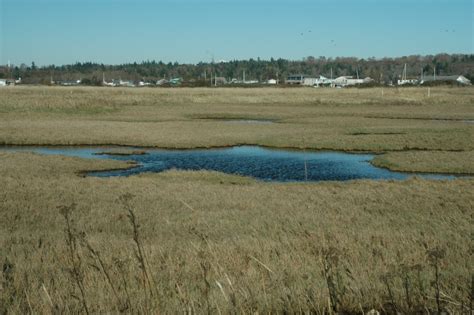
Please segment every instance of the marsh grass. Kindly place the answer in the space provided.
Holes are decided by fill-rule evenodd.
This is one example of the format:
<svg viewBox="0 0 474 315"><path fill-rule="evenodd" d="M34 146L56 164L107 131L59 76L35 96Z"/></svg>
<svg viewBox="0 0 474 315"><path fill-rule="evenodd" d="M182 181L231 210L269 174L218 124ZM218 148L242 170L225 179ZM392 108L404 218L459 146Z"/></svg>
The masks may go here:
<svg viewBox="0 0 474 315"><path fill-rule="evenodd" d="M120 178L82 178L75 175L79 170L107 168L111 162L24 153L0 153L2 186L0 193L0 256L2 264L1 313L84 313L86 308L91 313L199 313L302 312L322 314L346 313L357 314L375 309L384 313L468 313L472 296L472 263L470 254L473 180L431 181L416 179L405 181L281 184L262 183L249 179L212 172L169 172Z"/></svg>
<svg viewBox="0 0 474 315"><path fill-rule="evenodd" d="M432 88L432 96L428 99L424 88L403 89L386 89L382 98L379 89L270 89L258 88L254 89L224 88L214 89L196 88L168 89L129 89L34 87L5 88L0 95L0 144L39 145L91 145L108 144L173 148L218 147L246 144L303 149L386 152L401 151L432 151L435 157L438 151L457 152L474 150L474 125L458 121L474 119L474 88ZM277 121L272 124L228 124L229 119L256 119ZM398 155L394 156L399 164L417 168L418 162L408 163L410 156Z"/></svg>
<svg viewBox="0 0 474 315"><path fill-rule="evenodd" d="M247 178L211 172L172 171L121 178L95 178L77 176L85 171L130 167L126 162L74 158L24 153L0 152L0 314L55 313L267 313L359 314L379 311L383 313L471 313L474 293L471 239L474 182L469 177L448 181L432 181L415 178L405 181L367 181L286 184L264 183ZM257 144L276 147L389 152L376 158L375 163L398 170L471 173L474 126L449 120L473 120L473 88L432 88L428 99L425 89L384 89L383 96L379 89L130 89L15 87L2 90L0 96L0 144L112 144L182 148ZM279 124L241 126L220 121L237 117L277 119Z"/></svg>
<svg viewBox="0 0 474 315"><path fill-rule="evenodd" d="M61 215L63 215L65 219L66 227L65 231L66 239L66 244L68 252L68 256L70 265L70 269L69 272L73 281L77 286L80 292L80 299L83 306L83 310L86 314L90 314L87 304L85 293L83 264L81 256L78 251L78 233L74 229L72 225L71 214L76 208L76 204L74 203L68 206L61 206L59 207Z"/></svg>
<svg viewBox="0 0 474 315"><path fill-rule="evenodd" d="M391 152L376 156L371 162L374 166L383 167L396 171L415 172L427 172L446 173L469 174L474 174L474 151L455 152L431 151L408 151L406 152Z"/></svg>

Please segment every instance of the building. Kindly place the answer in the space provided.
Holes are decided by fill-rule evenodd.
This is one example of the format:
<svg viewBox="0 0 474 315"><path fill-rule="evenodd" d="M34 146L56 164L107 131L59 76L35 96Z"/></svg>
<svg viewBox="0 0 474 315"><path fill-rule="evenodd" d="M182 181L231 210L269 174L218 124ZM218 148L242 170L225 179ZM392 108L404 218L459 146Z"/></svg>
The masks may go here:
<svg viewBox="0 0 474 315"><path fill-rule="evenodd" d="M319 79L316 81L316 85L314 86L330 86L333 82L335 80L330 79L320 75Z"/></svg>
<svg viewBox="0 0 474 315"><path fill-rule="evenodd" d="M0 87L6 86L7 84L7 80L5 79L0 79Z"/></svg>
<svg viewBox="0 0 474 315"><path fill-rule="evenodd" d="M131 81L121 80L120 78L119 83L118 85L124 87L135 87L135 84Z"/></svg>
<svg viewBox="0 0 474 315"><path fill-rule="evenodd" d="M397 80L397 85L401 86L402 85L414 85L418 84L419 80L415 79L400 79L402 80Z"/></svg>
<svg viewBox="0 0 474 315"><path fill-rule="evenodd" d="M245 84L257 84L260 82L257 80L246 80L242 82Z"/></svg>
<svg viewBox="0 0 474 315"><path fill-rule="evenodd" d="M104 86L114 87L117 85L112 81L113 82L108 82L104 80L102 84Z"/></svg>
<svg viewBox="0 0 474 315"><path fill-rule="evenodd" d="M322 86L329 86L334 81L332 80L320 75L318 78L305 78L303 84L303 85L308 86L313 86L317 87Z"/></svg>
<svg viewBox="0 0 474 315"><path fill-rule="evenodd" d="M418 84L418 80L416 79L407 79L407 64L405 64L401 79L397 80L397 85L401 86L402 85L413 85Z"/></svg>
<svg viewBox="0 0 474 315"><path fill-rule="evenodd" d="M228 83L225 77L215 77L214 80L214 84L217 85L223 85Z"/></svg>
<svg viewBox="0 0 474 315"><path fill-rule="evenodd" d="M300 74L296 75L292 75L288 76L286 80L286 84L297 84L301 85L304 84L304 81L306 77L307 76Z"/></svg>
<svg viewBox="0 0 474 315"><path fill-rule="evenodd" d="M437 81L438 82L449 82L458 83L464 85L471 85L471 81L462 75L452 75L448 76L435 76L423 77L421 81L420 80L420 84L424 84L424 83Z"/></svg>
<svg viewBox="0 0 474 315"><path fill-rule="evenodd" d="M169 83L168 82L166 79L161 79L157 81L156 84L157 86L161 86Z"/></svg>
<svg viewBox="0 0 474 315"><path fill-rule="evenodd" d="M148 82L146 82L142 80L138 82L137 85L139 87L144 87L152 85Z"/></svg>
<svg viewBox="0 0 474 315"><path fill-rule="evenodd" d="M272 85L276 85L277 84L277 80L273 79L269 79L268 81L267 79L267 84Z"/></svg>
<svg viewBox="0 0 474 315"><path fill-rule="evenodd" d="M58 81L54 81L54 84L64 86L75 86L81 84L81 80L60 80Z"/></svg>
<svg viewBox="0 0 474 315"><path fill-rule="evenodd" d="M315 86L317 83L318 82L318 78L315 78L305 77L302 84L306 86Z"/></svg>
<svg viewBox="0 0 474 315"><path fill-rule="evenodd" d="M367 77L363 79L355 79L351 76L341 76L333 80L333 85L337 87L356 86L354 85L364 84L368 83L373 82L373 79Z"/></svg>

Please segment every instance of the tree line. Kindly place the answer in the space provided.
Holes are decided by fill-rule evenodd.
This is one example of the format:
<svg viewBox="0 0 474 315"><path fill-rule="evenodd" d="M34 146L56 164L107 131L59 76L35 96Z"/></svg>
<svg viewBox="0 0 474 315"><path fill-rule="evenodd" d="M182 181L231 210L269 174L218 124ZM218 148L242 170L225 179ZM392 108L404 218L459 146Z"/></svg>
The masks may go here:
<svg viewBox="0 0 474 315"><path fill-rule="evenodd" d="M146 61L115 65L107 65L90 62L78 63L67 65L51 65L38 67L33 61L30 65L21 64L9 67L5 66L0 67L0 78L22 79L22 83L29 84L49 84L53 81L80 80L91 85L101 85L104 77L107 82L116 79L135 81L155 82L160 79L181 78L186 82L192 82L204 85L210 83L211 78L216 76L228 79L234 78L242 80L244 73L246 80L257 80L261 82L271 79L277 79L282 83L289 74L302 74L315 77L321 75L329 78L332 74L333 78L344 75L370 77L379 83L385 83L396 82L400 77L406 64L408 78L418 78L423 74L431 77L435 71L437 75L463 75L474 82L474 54L440 54L423 56L416 55L393 58L373 58L361 59L353 57L341 57L331 58L310 56L298 61L279 58L267 60L258 59L240 60L234 60L226 62L201 62L196 64L170 63L165 63L161 61Z"/></svg>

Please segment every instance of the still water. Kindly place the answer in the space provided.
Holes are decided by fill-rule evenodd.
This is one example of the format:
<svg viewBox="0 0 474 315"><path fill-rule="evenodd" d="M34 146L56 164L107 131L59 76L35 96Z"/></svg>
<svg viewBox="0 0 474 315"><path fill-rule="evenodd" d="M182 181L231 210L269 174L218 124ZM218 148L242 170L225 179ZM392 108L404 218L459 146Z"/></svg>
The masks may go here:
<svg viewBox="0 0 474 315"><path fill-rule="evenodd" d="M338 152L308 152L289 150L271 149L255 146L240 146L235 147L216 149L169 150L161 149L145 149L146 154L121 156L110 154L97 155L102 152L112 152L115 148L87 147L10 147L4 148L0 150L31 151L43 154L50 154L99 159L110 159L136 162L138 166L125 170L90 172L89 176L105 177L118 176L127 176L147 172L160 172L171 169L188 170L210 170L252 177L265 181L289 182L306 181L342 181L360 179L389 180L389 179L402 180L414 175L432 179L452 179L456 177L452 175L424 174L396 172L373 166L370 162L373 158L374 154L357 154ZM138 148L128 148L134 151Z"/></svg>

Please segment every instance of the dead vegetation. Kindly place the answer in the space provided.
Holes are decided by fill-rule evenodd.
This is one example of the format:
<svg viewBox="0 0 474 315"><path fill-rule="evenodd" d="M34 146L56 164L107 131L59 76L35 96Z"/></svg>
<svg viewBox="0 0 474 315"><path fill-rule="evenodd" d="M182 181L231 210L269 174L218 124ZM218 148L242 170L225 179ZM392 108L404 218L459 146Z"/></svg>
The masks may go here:
<svg viewBox="0 0 474 315"><path fill-rule="evenodd" d="M245 144L252 144L273 147L382 152L416 150L437 151L474 151L474 125L460 122L474 119L474 88L433 88L429 98L424 88L402 89L384 89L383 96L380 89L246 89L232 88L206 89L202 88L162 89L130 89L35 87L16 87L2 90L0 97L0 144L39 145L115 145L120 145L171 148L218 147ZM279 122L264 124L231 124L228 119L269 120ZM400 153L396 159L405 159Z"/></svg>
<svg viewBox="0 0 474 315"><path fill-rule="evenodd" d="M130 167L126 162L0 152L0 313L270 313L301 312L321 314L343 313L360 314L375 310L385 313L472 313L474 286L471 238L474 181L470 178L442 181L411 179L407 181L368 181L283 184L260 183L251 179L212 172L185 172L173 171L120 178L97 178L76 176L84 171ZM56 145L105 144L183 148L255 144L278 147L389 152L375 159L378 165L401 170L471 173L474 125L450 121L474 119L472 88L432 88L430 99L422 88L404 89L372 89L127 89L16 87L2 90L0 97L0 144L52 144ZM277 124L228 124L225 118L277 119ZM210 116L219 120L202 120Z"/></svg>
<svg viewBox="0 0 474 315"><path fill-rule="evenodd" d="M468 313L472 297L472 258L470 254L470 237L472 230L473 180L431 181L416 179L406 181L361 181L341 183L297 184L272 184L211 172L169 172L121 178L83 178L73 175L80 170L107 168L111 162L24 153L0 153L0 173L2 188L0 192L0 259L2 264L0 310L9 313L173 313L180 312L203 313L258 313L292 311L322 313L365 313L373 309L386 313Z"/></svg>

